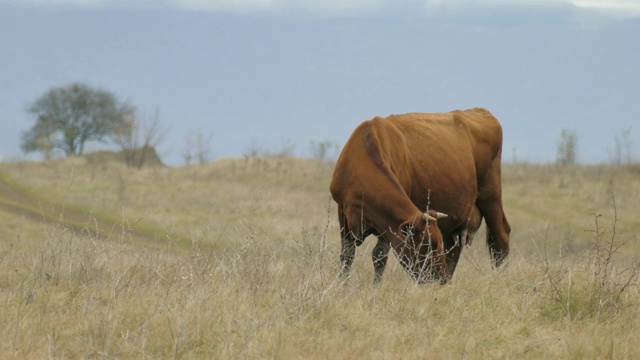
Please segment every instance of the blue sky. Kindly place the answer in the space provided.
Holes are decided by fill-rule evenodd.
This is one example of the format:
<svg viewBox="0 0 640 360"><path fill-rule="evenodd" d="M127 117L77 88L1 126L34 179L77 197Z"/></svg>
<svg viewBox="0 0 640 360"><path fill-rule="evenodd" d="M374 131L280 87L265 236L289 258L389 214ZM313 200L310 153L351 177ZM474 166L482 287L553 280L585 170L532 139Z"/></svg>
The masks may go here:
<svg viewBox="0 0 640 360"><path fill-rule="evenodd" d="M310 141L331 141L342 145L358 123L377 115L410 112L434 112L483 106L493 112L503 124L505 135L503 159L554 162L561 129L576 129L580 136L578 155L580 162L608 161L614 137L630 126L633 140L640 129L640 49L640 1L562 0L408 1L362 0L354 1L256 0L230 1L180 0L146 1L78 0L0 0L0 131L0 160L20 157L19 138L35 121L24 109L49 88L79 82L106 89L135 104L144 118L152 115L156 108L169 131L159 150L168 164L181 165L186 136L198 133L210 138L214 158L238 157L254 146L273 152L293 142L295 154L308 155ZM634 145L635 158L640 160L639 144ZM89 150L105 145L92 144Z"/></svg>

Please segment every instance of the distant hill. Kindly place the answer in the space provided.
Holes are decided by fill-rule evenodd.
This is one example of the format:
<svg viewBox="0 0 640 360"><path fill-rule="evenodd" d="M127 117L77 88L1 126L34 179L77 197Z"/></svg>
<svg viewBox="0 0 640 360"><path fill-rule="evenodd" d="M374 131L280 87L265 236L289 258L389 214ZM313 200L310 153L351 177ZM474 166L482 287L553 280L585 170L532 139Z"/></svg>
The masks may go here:
<svg viewBox="0 0 640 360"><path fill-rule="evenodd" d="M141 167L164 167L165 165L159 157L155 148L151 147L146 149L140 148L133 150L128 150L116 151L118 152L104 150L93 152L83 155L89 164L100 164L110 162L122 163L138 167L142 159Z"/></svg>

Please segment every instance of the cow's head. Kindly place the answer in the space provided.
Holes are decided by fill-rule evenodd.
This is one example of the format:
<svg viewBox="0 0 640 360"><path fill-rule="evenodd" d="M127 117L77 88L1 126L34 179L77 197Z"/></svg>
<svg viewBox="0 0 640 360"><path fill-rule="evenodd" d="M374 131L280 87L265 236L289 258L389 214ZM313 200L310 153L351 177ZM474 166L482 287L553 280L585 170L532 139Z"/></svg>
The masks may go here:
<svg viewBox="0 0 640 360"><path fill-rule="evenodd" d="M399 252L399 259L403 266L418 283L423 283L433 281L438 281L443 284L447 282L448 278L448 272L443 242L443 238L437 223L437 219L446 218L446 214L440 213L433 210L428 210L421 218L403 223L400 228L400 236L405 240Z"/></svg>

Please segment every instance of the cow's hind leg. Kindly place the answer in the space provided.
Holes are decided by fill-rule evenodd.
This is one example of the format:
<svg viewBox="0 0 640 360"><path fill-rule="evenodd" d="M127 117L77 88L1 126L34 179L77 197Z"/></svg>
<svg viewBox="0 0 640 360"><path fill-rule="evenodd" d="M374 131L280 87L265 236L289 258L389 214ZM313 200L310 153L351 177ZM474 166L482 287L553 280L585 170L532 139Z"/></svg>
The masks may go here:
<svg viewBox="0 0 640 360"><path fill-rule="evenodd" d="M493 219L486 218L487 227L486 232L486 237L487 245L490 251L494 266L499 267L508 256L510 248L509 241L510 227L501 207L500 210L493 213Z"/></svg>
<svg viewBox="0 0 640 360"><path fill-rule="evenodd" d="M373 250L372 255L373 264L375 272L374 283L380 283L387 263L388 257L390 250L390 243L386 240L379 236L377 243Z"/></svg>
<svg viewBox="0 0 640 360"><path fill-rule="evenodd" d="M503 209L501 197L500 178L495 176L480 189L480 196L477 203L478 208L485 220L487 229L486 233L487 247L488 245L495 267L500 266L509 254L509 238L511 230Z"/></svg>

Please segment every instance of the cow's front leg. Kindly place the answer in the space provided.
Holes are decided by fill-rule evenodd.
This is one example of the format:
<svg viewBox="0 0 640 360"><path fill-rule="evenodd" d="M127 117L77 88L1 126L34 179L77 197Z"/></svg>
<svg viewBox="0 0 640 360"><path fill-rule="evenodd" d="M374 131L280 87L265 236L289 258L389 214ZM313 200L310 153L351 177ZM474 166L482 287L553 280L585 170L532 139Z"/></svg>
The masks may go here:
<svg viewBox="0 0 640 360"><path fill-rule="evenodd" d="M378 239L377 243L373 250L372 255L373 264L375 272L374 283L380 283L387 263L388 257L390 250L390 243L381 236Z"/></svg>
<svg viewBox="0 0 640 360"><path fill-rule="evenodd" d="M461 234L449 234L444 236L445 250L446 258L448 273L449 278L451 278L457 266L461 253L463 245L462 243Z"/></svg>
<svg viewBox="0 0 640 360"><path fill-rule="evenodd" d="M341 266L340 273L340 277L344 280L348 278L355 255L355 239L349 227L343 207L339 206L338 209L338 217L340 226L341 242L341 249L340 260Z"/></svg>
<svg viewBox="0 0 640 360"><path fill-rule="evenodd" d="M340 258L341 263L340 278L344 279L348 278L350 271L352 265L355 257L355 248L356 250L355 240L350 236L344 236L342 239L342 248Z"/></svg>

